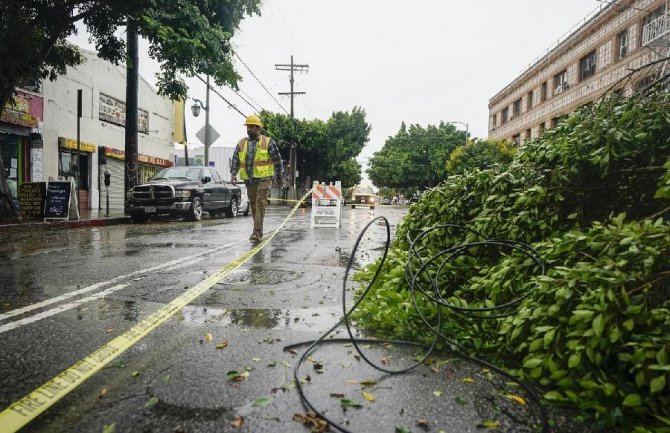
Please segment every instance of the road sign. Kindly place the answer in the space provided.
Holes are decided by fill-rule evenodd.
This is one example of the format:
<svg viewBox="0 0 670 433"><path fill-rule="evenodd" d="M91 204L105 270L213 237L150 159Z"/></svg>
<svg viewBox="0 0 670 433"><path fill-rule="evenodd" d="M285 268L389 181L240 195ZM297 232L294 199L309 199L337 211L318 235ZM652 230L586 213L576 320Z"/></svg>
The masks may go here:
<svg viewBox="0 0 670 433"><path fill-rule="evenodd" d="M220 136L220 135L210 124L208 129L209 133L209 143L210 145L214 143ZM205 144L205 126L204 126L196 133L196 137L204 144Z"/></svg>

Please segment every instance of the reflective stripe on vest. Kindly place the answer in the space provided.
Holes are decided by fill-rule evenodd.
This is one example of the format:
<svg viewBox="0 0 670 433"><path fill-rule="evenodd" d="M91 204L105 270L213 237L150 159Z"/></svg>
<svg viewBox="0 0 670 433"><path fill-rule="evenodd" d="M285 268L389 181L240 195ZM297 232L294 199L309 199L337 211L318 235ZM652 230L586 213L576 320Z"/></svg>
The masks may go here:
<svg viewBox="0 0 670 433"><path fill-rule="evenodd" d="M253 178L266 178L274 176L274 166L269 149L269 143L270 139L266 136L261 135L257 143L253 168ZM249 176L246 169L246 161L248 146L248 138L244 138L238 142L238 152L240 163L239 177L243 180L248 180Z"/></svg>

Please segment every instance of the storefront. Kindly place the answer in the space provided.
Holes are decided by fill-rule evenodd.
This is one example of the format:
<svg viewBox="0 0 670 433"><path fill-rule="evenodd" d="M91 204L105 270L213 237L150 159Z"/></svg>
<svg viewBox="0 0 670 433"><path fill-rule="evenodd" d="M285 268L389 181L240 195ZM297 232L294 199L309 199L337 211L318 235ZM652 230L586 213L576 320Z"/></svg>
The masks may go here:
<svg viewBox="0 0 670 433"><path fill-rule="evenodd" d="M58 175L63 178L74 177L79 193L79 209L89 209L89 191L92 186L90 182L91 174L91 168L92 154L96 151L96 146L90 143L80 142L78 145L76 140L64 137L58 137L59 150L58 165Z"/></svg>
<svg viewBox="0 0 670 433"><path fill-rule="evenodd" d="M104 182L104 174L106 170L110 173L109 199L110 209L124 209L125 197L124 191L125 185L125 152L120 150L109 147L100 147L99 151L105 155L105 164L100 166L99 172L100 198L100 209L105 209L107 196L107 192ZM165 167L169 167L173 165L172 161L142 154L138 154L138 160L137 183L145 183L159 171Z"/></svg>
<svg viewBox="0 0 670 433"><path fill-rule="evenodd" d="M21 183L31 181L42 181L42 144L41 135L37 133L43 113L43 100L41 96L21 91L17 91L13 102L6 105L0 118L0 156L4 170L4 175L12 192L17 191Z"/></svg>

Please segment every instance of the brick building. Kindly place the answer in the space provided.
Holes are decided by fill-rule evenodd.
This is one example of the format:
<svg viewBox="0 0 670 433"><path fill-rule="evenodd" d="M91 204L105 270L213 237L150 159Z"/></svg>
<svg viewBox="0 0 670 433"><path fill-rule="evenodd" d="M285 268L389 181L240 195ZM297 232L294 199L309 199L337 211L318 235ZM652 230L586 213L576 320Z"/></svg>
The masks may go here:
<svg viewBox="0 0 670 433"><path fill-rule="evenodd" d="M670 0L613 0L588 17L545 55L539 59L489 101L489 138L510 141L518 143L542 135L544 130L554 127L563 116L583 105L597 100L632 70L670 56ZM641 76L637 82L627 83L622 87L614 89L617 93L630 94L633 88L642 84L645 77ZM670 64L660 62L649 68L649 74L670 73Z"/></svg>

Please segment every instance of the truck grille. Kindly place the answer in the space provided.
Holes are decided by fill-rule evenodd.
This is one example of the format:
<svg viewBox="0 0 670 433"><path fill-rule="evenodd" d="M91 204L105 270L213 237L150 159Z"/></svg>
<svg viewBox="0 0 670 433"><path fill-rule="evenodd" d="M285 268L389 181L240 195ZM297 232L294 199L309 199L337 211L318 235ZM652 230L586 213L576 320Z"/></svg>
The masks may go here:
<svg viewBox="0 0 670 433"><path fill-rule="evenodd" d="M169 186L161 185L148 185L146 186L139 186L135 187L133 197L135 200L142 201L142 200L169 199L174 198L174 191L173 187Z"/></svg>

